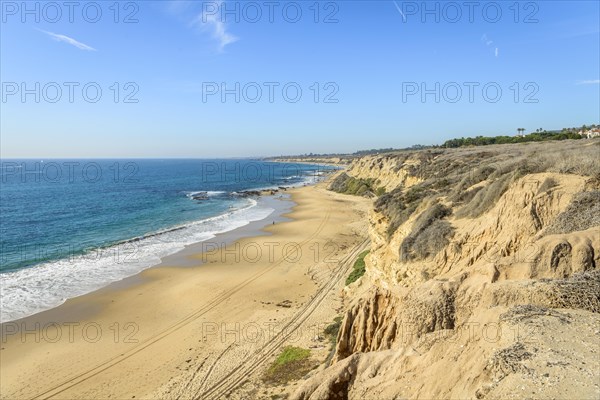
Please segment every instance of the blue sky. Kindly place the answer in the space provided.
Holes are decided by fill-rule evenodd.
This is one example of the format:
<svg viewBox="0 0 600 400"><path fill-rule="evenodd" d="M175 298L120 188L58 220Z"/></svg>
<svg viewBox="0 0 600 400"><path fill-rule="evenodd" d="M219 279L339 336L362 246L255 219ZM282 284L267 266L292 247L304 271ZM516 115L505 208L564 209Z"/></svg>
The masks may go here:
<svg viewBox="0 0 600 400"><path fill-rule="evenodd" d="M1 130L1 157L220 157L356 151L361 149L433 144L459 136L514 134L519 126L531 130L599 123L600 93L599 1L580 1L502 2L475 2L471 10L461 2L423 2L383 1L295 2L191 2L169 1L123 2L77 2L71 11L63 2L57 2L61 15L47 2L29 2L25 11L22 2L2 1L1 60L2 101ZM100 4L101 15L97 17L95 4ZM222 88L229 90L223 99Z"/></svg>

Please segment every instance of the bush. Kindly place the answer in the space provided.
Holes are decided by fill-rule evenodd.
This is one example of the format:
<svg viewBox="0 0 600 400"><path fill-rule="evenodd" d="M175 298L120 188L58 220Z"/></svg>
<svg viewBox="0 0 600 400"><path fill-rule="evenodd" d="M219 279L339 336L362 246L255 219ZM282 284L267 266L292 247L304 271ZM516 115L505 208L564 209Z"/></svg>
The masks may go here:
<svg viewBox="0 0 600 400"><path fill-rule="evenodd" d="M568 278L564 279L553 280L543 287L540 294L545 295L548 300L548 305L552 308L560 308L581 309L596 313L600 313L600 271L594 270L575 274Z"/></svg>
<svg viewBox="0 0 600 400"><path fill-rule="evenodd" d="M347 187L347 182L350 178L350 176L343 172L337 176L330 184L328 189L339 193L345 191Z"/></svg>
<svg viewBox="0 0 600 400"><path fill-rule="evenodd" d="M324 330L324 335L330 342L333 348L334 344L335 345L340 327L342 322L342 318L343 317L339 316L334 318L334 322L326 327Z"/></svg>
<svg viewBox="0 0 600 400"><path fill-rule="evenodd" d="M558 182L554 179L550 177L544 180L544 181L540 186L538 190L538 194L547 192L549 190L557 186L558 186Z"/></svg>
<svg viewBox="0 0 600 400"><path fill-rule="evenodd" d="M571 203L564 212L561 213L545 231L545 235L554 234L563 234L578 231L582 231L600 225L600 191L592 191L588 192L582 192L576 195Z"/></svg>
<svg viewBox="0 0 600 400"><path fill-rule="evenodd" d="M452 200L456 202L460 201L460 198L464 196L465 193L468 188L487 179L491 174L495 172L495 168L488 166L478 168L472 172L467 172L460 182L455 186L452 192L451 196Z"/></svg>
<svg viewBox="0 0 600 400"><path fill-rule="evenodd" d="M600 170L600 159L598 146L595 145L579 147L575 153L573 150L565 150L555 155L553 165L549 171L566 174L573 174L585 176L592 176Z"/></svg>
<svg viewBox="0 0 600 400"><path fill-rule="evenodd" d="M465 203L469 203L475 196L479 191L483 189L482 185L469 190L460 192L453 197L453 200L455 204Z"/></svg>
<svg viewBox="0 0 600 400"><path fill-rule="evenodd" d="M400 247L401 260L406 261L427 258L436 254L449 243L448 237L450 237L453 231L452 226L446 221L441 220L451 214L451 209L439 203L435 203L434 205L422 213L415 221L412 231L403 241Z"/></svg>
<svg viewBox="0 0 600 400"><path fill-rule="evenodd" d="M305 376L315 365L310 362L310 350L292 346L286 346L281 353L265 373L263 380L266 382L277 384L284 384L292 380L298 380Z"/></svg>
<svg viewBox="0 0 600 400"><path fill-rule="evenodd" d="M476 218L492 208L506 191L512 181L513 173L507 173L498 178L477 192L470 201L457 211L456 216L459 218L467 217Z"/></svg>
<svg viewBox="0 0 600 400"><path fill-rule="evenodd" d="M361 196L372 195L375 191L374 187L375 181L374 179L357 179L350 176L345 173L341 173L340 175L333 180L328 189L338 193L354 195Z"/></svg>
<svg viewBox="0 0 600 400"><path fill-rule="evenodd" d="M414 259L424 259L435 256L437 253L449 244L449 238L453 232L453 229L451 225L448 221L440 220L436 220L429 226L422 231L417 240L412 243L412 251Z"/></svg>
<svg viewBox="0 0 600 400"><path fill-rule="evenodd" d="M375 203L375 210L381 213L389 219L389 225L387 230L388 240L395 233L399 226L408 220L421 201L434 193L434 192L424 185L416 185L405 191L399 188L394 190L379 197Z"/></svg>
<svg viewBox="0 0 600 400"><path fill-rule="evenodd" d="M366 250L359 255L353 266L353 270L350 274L346 280L345 284L348 285L354 282L364 275L365 271L365 264L364 259L369 252L369 250Z"/></svg>

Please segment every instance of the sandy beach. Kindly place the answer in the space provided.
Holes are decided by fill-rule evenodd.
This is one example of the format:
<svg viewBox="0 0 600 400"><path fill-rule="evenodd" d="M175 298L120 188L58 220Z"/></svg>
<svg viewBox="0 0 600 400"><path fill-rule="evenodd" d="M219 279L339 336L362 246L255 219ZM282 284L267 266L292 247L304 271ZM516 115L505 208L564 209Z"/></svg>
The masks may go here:
<svg viewBox="0 0 600 400"><path fill-rule="evenodd" d="M321 185L290 190L295 205L286 218L266 227L261 235L230 242L219 236L200 247L189 249L125 281L68 301L61 306L24 319L3 324L0 357L1 397L5 399L38 399L219 398L232 393L234 398L270 396L270 389L259 384L263 372L283 346L290 344L310 348L316 360L326 358L330 350L319 336L337 314L341 306L340 291L357 254L367 246L367 220L364 216L370 202L366 199L329 192Z"/></svg>

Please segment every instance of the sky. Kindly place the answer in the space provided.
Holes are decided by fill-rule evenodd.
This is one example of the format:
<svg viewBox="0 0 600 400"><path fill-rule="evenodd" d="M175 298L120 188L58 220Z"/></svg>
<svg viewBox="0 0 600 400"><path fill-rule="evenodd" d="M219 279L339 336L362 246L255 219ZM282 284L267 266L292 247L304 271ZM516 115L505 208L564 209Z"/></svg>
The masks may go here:
<svg viewBox="0 0 600 400"><path fill-rule="evenodd" d="M483 135L515 135L518 127L531 131L600 123L600 1L449 2L365 1L260 1L26 2L1 0L0 77L2 82L0 156L6 158L252 157L304 153L343 153L366 149L438 144L450 138Z"/></svg>

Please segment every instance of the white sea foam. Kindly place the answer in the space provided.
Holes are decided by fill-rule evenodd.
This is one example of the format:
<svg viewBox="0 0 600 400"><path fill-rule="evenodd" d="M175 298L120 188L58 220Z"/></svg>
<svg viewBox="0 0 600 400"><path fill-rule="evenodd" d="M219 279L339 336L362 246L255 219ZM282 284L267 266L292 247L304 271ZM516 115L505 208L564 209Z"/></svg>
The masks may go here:
<svg viewBox="0 0 600 400"><path fill-rule="evenodd" d="M229 231L266 218L276 210L251 199L247 199L247 206L221 215L177 227L161 232L157 232L83 255L75 256L68 259L45 263L13 272L0 274L0 323L21 318L58 306L68 299L94 291L111 283L133 275L159 262L161 258L183 249L186 245L211 239L217 234Z"/></svg>
<svg viewBox="0 0 600 400"><path fill-rule="evenodd" d="M228 193L224 191L195 191L193 192L185 192L187 197L191 198L192 197L196 195L203 194L204 194L209 197L219 196Z"/></svg>

